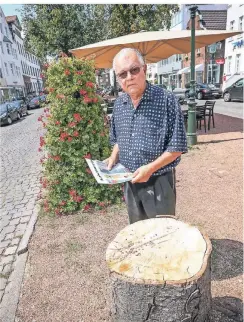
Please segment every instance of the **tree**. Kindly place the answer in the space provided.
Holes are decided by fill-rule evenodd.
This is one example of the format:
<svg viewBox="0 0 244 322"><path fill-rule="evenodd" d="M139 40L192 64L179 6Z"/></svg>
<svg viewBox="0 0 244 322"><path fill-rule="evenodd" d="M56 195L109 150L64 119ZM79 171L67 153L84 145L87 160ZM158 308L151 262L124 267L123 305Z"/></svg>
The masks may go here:
<svg viewBox="0 0 244 322"><path fill-rule="evenodd" d="M107 39L145 30L149 31L163 29L169 29L172 14L178 10L178 6L165 4L163 5L144 5L132 4L114 5L110 4L96 5L91 4L85 5L37 4L39 5L24 5L20 12L22 17L23 25L23 30L25 34L25 43L27 48L41 59L45 60L46 55L55 55L61 51L68 54L70 49L101 41Z"/></svg>
<svg viewBox="0 0 244 322"><path fill-rule="evenodd" d="M46 131L44 136L40 138L40 151L44 149L45 154L41 161L44 171L41 180L43 189L42 192L44 211L50 213L62 214L72 212L76 210L87 210L91 207L102 208L112 203L120 203L122 200L122 192L120 184L109 187L105 185L98 184L91 174L91 172L86 162L85 158L90 158L102 160L106 159L110 154L110 148L108 136L109 132L108 126L106 126L105 115L95 91L95 74L94 63L89 60L84 60L62 57L57 62L53 61L51 65L44 65L47 69L45 73L49 93L50 107L44 110L44 114L39 119L43 124Z"/></svg>

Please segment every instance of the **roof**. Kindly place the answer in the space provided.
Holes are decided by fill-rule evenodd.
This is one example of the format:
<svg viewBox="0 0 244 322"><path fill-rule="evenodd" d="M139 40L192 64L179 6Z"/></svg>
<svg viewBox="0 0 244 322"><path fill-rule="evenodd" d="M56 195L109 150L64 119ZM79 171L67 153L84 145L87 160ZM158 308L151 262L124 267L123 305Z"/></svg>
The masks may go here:
<svg viewBox="0 0 244 322"><path fill-rule="evenodd" d="M202 22L203 26L208 30L226 30L227 12L227 10L208 10L210 11L205 10L201 10L200 13L202 16L203 21Z"/></svg>
<svg viewBox="0 0 244 322"><path fill-rule="evenodd" d="M17 15L12 15L14 16L6 16L6 21L9 23L13 22L17 19Z"/></svg>

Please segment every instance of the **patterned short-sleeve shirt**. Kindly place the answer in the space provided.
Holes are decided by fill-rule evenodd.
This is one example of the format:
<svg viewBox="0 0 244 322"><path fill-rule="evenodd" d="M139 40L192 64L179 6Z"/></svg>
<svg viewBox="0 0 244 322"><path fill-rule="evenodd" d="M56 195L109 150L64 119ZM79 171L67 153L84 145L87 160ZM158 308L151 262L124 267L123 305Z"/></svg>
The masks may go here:
<svg viewBox="0 0 244 322"><path fill-rule="evenodd" d="M117 143L119 147L119 161L126 167L133 172L140 167L154 161L166 151L187 153L187 143L183 117L180 106L177 99L174 94L165 90L158 86L153 85L147 82L147 87L137 108L135 110L129 95L125 93L116 99L114 106L111 122L110 135L110 140L112 145ZM158 175L169 171L177 165L180 161L179 157L171 163L157 170L153 175Z"/></svg>

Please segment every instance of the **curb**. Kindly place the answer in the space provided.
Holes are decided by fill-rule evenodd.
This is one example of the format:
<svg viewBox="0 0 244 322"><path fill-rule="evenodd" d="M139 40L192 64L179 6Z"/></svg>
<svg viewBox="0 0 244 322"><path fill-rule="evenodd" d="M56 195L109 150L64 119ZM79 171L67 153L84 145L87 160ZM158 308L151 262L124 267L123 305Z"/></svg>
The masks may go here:
<svg viewBox="0 0 244 322"><path fill-rule="evenodd" d="M34 230L35 225L37 220L39 209L40 208L36 206L35 209L34 209L29 222L26 228L26 230L23 236L17 251L18 256L19 255L25 253L28 249L28 244L31 236Z"/></svg>
<svg viewBox="0 0 244 322"><path fill-rule="evenodd" d="M15 267L13 272L10 277L11 281L11 288L10 288L8 293L4 294L0 308L0 321L3 322L14 322L19 299L20 292L21 290L22 282L24 275L26 263L28 256L28 252L25 253L20 255L19 255L15 263Z"/></svg>
<svg viewBox="0 0 244 322"><path fill-rule="evenodd" d="M23 279L25 271L25 268L28 257L28 244L34 230L36 222L38 217L39 209L39 205L37 204L34 209L29 222L26 228L26 230L22 238L19 246L17 252L17 256L16 260L14 264L14 269L8 280L11 284L11 285L7 293L4 294L0 306L0 322L14 322L19 300L22 284Z"/></svg>

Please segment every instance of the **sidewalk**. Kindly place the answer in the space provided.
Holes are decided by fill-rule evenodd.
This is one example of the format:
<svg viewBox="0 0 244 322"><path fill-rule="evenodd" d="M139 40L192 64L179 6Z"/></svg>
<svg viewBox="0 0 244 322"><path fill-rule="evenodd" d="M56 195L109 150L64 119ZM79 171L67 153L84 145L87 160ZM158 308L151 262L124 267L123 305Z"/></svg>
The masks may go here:
<svg viewBox="0 0 244 322"><path fill-rule="evenodd" d="M109 314L109 287L108 272L105 261L105 252L108 244L123 227L128 224L126 211L124 205L120 208L110 208L106 214L98 213L81 214L55 219L40 216L35 231L29 246L28 258L21 295L16 316L16 322L89 322L110 321ZM242 321L242 274L243 254L242 209L243 145L242 120L216 114L215 120L216 128L206 133L200 130L198 138L199 144L182 157L182 161L177 168L177 217L181 220L197 226L205 230L213 243L212 266L212 291L213 301L212 322L229 322Z"/></svg>

